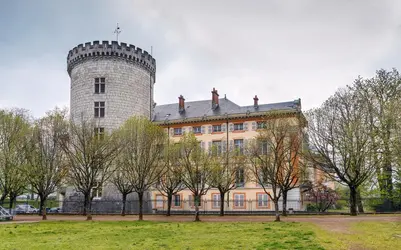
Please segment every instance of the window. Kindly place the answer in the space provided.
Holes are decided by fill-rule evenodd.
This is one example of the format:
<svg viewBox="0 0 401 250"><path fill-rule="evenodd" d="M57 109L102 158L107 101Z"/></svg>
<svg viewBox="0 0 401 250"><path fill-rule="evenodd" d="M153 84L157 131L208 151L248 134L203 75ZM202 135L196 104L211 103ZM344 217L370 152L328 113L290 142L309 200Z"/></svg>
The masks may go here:
<svg viewBox="0 0 401 250"><path fill-rule="evenodd" d="M217 155L221 155L222 151L222 142L220 141L213 141L212 144L212 155L216 156Z"/></svg>
<svg viewBox="0 0 401 250"><path fill-rule="evenodd" d="M220 194L212 194L212 208L219 208L220 206Z"/></svg>
<svg viewBox="0 0 401 250"><path fill-rule="evenodd" d="M245 179L244 174L244 170L243 168L239 168L236 172L236 183L237 187L240 186L244 186Z"/></svg>
<svg viewBox="0 0 401 250"><path fill-rule="evenodd" d="M243 193L234 193L234 207L237 208L245 208L245 194Z"/></svg>
<svg viewBox="0 0 401 250"><path fill-rule="evenodd" d="M102 196L102 187L101 183L98 182L97 181L92 189L92 197L95 199L100 199Z"/></svg>
<svg viewBox="0 0 401 250"><path fill-rule="evenodd" d="M241 139L238 139L234 140L234 145L235 151L238 153L236 154L242 155L243 153L243 140Z"/></svg>
<svg viewBox="0 0 401 250"><path fill-rule="evenodd" d="M258 121L260 122L257 122L257 129L265 129L266 127L266 122L262 121Z"/></svg>
<svg viewBox="0 0 401 250"><path fill-rule="evenodd" d="M257 193L257 207L262 208L267 208L269 204L268 203L268 195L265 193Z"/></svg>
<svg viewBox="0 0 401 250"><path fill-rule="evenodd" d="M193 127L193 133L196 134L201 134L202 133L201 130L201 126L196 126L198 127Z"/></svg>
<svg viewBox="0 0 401 250"><path fill-rule="evenodd" d="M213 125L213 126L212 130L213 128L212 132L221 132L222 131L221 126L222 125Z"/></svg>
<svg viewBox="0 0 401 250"><path fill-rule="evenodd" d="M202 205L202 201L201 197L198 197L198 200L195 201L195 196L194 195L190 195L188 196L189 200L189 203L191 207L194 207L195 206L195 202L197 202L196 203L200 208Z"/></svg>
<svg viewBox="0 0 401 250"><path fill-rule="evenodd" d="M177 195L179 194L173 196L173 206L176 207L181 207L181 195Z"/></svg>
<svg viewBox="0 0 401 250"><path fill-rule="evenodd" d="M174 128L174 135L182 135L182 128Z"/></svg>
<svg viewBox="0 0 401 250"><path fill-rule="evenodd" d="M95 118L104 117L105 115L105 102L95 102L94 105L94 116Z"/></svg>
<svg viewBox="0 0 401 250"><path fill-rule="evenodd" d="M104 128L102 127L95 127L94 129L95 137L98 139L103 139L104 137Z"/></svg>
<svg viewBox="0 0 401 250"><path fill-rule="evenodd" d="M163 206L164 204L163 195L159 194L157 194L156 197L155 207L158 208L162 208L165 206Z"/></svg>
<svg viewBox="0 0 401 250"><path fill-rule="evenodd" d="M234 124L234 131L243 131L244 129L243 123L236 123L238 124Z"/></svg>
<svg viewBox="0 0 401 250"><path fill-rule="evenodd" d="M95 92L96 94L105 93L105 78L95 78Z"/></svg>
<svg viewBox="0 0 401 250"><path fill-rule="evenodd" d="M267 155L268 153L268 142L266 141L260 141L259 144L260 154L263 155Z"/></svg>

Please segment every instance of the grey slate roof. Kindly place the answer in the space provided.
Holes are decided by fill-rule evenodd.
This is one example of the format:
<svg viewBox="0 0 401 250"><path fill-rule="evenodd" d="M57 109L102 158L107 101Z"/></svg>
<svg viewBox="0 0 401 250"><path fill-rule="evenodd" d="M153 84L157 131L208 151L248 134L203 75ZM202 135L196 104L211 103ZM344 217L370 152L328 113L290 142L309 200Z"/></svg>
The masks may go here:
<svg viewBox="0 0 401 250"><path fill-rule="evenodd" d="M167 120L170 122L177 122L187 120L193 120L197 118L201 119L203 118L210 119L210 118L228 115L245 114L256 115L258 114L262 115L270 111L300 111L301 106L300 99L292 101L259 105L257 109L252 105L250 106L240 106L225 98L219 98L219 107L214 110L212 108L212 100L203 100L199 101L185 102L185 111L180 114L178 107L179 107L178 103L155 106L153 121L156 122L164 122Z"/></svg>

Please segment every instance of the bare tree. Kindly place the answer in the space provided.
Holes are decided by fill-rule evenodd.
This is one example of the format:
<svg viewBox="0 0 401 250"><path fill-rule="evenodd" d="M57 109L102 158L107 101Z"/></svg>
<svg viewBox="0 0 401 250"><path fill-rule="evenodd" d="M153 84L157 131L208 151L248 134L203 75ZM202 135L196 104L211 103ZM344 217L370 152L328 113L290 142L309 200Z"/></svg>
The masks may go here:
<svg viewBox="0 0 401 250"><path fill-rule="evenodd" d="M368 111L363 99L350 89L343 89L338 91L319 108L313 110L308 113L309 135L309 141L311 148L311 152L307 157L318 167L332 178L347 185L350 190L350 209L351 215L357 215L357 191L359 186L365 181L372 176L377 166L377 158L373 156L377 145L372 140L372 133L370 129Z"/></svg>
<svg viewBox="0 0 401 250"><path fill-rule="evenodd" d="M270 128L278 130L277 133L274 133L274 137L279 136L283 136L282 140L284 140L281 150L282 150L283 164L280 169L279 181L278 183L282 192L282 204L283 216L287 216L287 204L288 192L293 189L299 187L302 181L301 177L306 170L306 166L305 162L302 158L303 150L303 132L304 122L303 117L296 117L298 118L294 125L289 122L283 122L280 124L281 128Z"/></svg>
<svg viewBox="0 0 401 250"><path fill-rule="evenodd" d="M225 194L234 189L237 188L237 175L238 171L245 168L246 164L246 159L243 155L239 155L237 151L223 144L224 145L214 145L211 150L211 158L210 162L212 174L211 174L209 183L211 187L218 189L220 194L220 211L219 215L224 217L224 206Z"/></svg>
<svg viewBox="0 0 401 250"><path fill-rule="evenodd" d="M127 197L129 194L134 192L134 187L133 183L130 182L130 178L127 174L128 170L124 164L118 164L121 163L117 157L115 166L115 170L111 178L110 179L111 183L113 183L121 194L122 196L122 201L121 216L125 216L126 212L126 205Z"/></svg>
<svg viewBox="0 0 401 250"><path fill-rule="evenodd" d="M295 171L296 163L296 158L292 157L294 147L289 139L291 130L291 125L285 118L276 118L274 119L266 119L266 125L265 129L261 130L255 140L251 141L249 147L249 157L251 165L251 170L257 183L260 185L273 202L275 206L275 221L280 221L279 200L283 194L282 185L286 184L289 189L298 176Z"/></svg>
<svg viewBox="0 0 401 250"><path fill-rule="evenodd" d="M166 146L164 155L163 159L165 162L166 168L165 166L165 171L156 184L156 188L163 196L167 197L167 211L166 216L170 216L171 214L172 199L174 195L183 190L185 186L182 181L183 169L179 163L180 151L181 149L179 145L172 144L169 140Z"/></svg>
<svg viewBox="0 0 401 250"><path fill-rule="evenodd" d="M71 120L69 124L69 134L66 134L60 139L62 148L66 154L69 164L69 180L74 186L77 191L83 194L84 198L84 215L86 215L88 220L92 220L91 207L93 196L93 190L103 186L106 181L110 178L114 170L113 166L113 162L118 154L118 150L120 146L118 139L114 133L108 133L98 126L95 121L81 117L81 119L75 120Z"/></svg>
<svg viewBox="0 0 401 250"><path fill-rule="evenodd" d="M19 109L13 109L11 110L0 110L0 186L2 189L2 194L0 198L0 205L2 205L6 197L9 196L10 206L10 211L17 196L22 194L26 190L27 180L24 170L26 164L25 143L28 137L30 124L27 111Z"/></svg>
<svg viewBox="0 0 401 250"><path fill-rule="evenodd" d="M163 148L166 138L164 131L158 126L147 119L142 117L133 117L124 124L119 132L121 141L123 146L120 153L117 164L127 170L127 175L134 191L138 194L139 206L139 220L143 220L143 199L144 195L159 179L165 170L162 158Z"/></svg>
<svg viewBox="0 0 401 250"><path fill-rule="evenodd" d="M31 131L31 135L27 143L27 154L28 164L25 170L27 175L32 192L36 193L40 199L40 209L43 220L47 219L45 206L48 196L55 191L65 179L66 175L68 172L67 164L64 152L61 147L61 137L64 136L68 128L66 119L67 115L67 109L61 110L57 109L47 112L46 116L36 121Z"/></svg>
<svg viewBox="0 0 401 250"><path fill-rule="evenodd" d="M195 221L200 221L199 214L199 206L201 201L201 197L206 194L211 187L208 183L210 180L212 173L209 154L204 151L201 147L199 142L192 133L183 135L180 141L181 151L181 156L179 159L179 163L183 169L183 176L182 180L185 185L192 193L194 197L195 215Z"/></svg>

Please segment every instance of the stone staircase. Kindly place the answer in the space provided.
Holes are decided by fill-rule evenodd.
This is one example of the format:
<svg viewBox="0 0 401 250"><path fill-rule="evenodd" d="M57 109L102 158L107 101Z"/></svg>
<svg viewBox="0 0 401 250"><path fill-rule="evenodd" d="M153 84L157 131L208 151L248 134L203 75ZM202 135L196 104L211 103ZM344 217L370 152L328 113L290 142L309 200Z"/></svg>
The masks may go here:
<svg viewBox="0 0 401 250"><path fill-rule="evenodd" d="M13 218L13 217L7 210L0 206L0 221L5 220L12 220Z"/></svg>

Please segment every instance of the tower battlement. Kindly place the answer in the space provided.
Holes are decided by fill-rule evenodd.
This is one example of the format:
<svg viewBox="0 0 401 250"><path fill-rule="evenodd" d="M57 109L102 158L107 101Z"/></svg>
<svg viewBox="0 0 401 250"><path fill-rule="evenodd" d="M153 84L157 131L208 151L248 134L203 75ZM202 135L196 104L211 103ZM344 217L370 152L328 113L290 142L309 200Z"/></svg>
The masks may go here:
<svg viewBox="0 0 401 250"><path fill-rule="evenodd" d="M156 62L154 58L146 51L133 45L125 43L119 43L116 41L102 41L102 44L98 41L93 41L92 43L88 42L84 44L80 44L69 51L67 58L67 70L69 75L71 74L71 70L78 64L87 60L97 58L97 59L104 58L115 58L125 60L134 64L136 64L150 72L150 73L155 74L156 70Z"/></svg>

